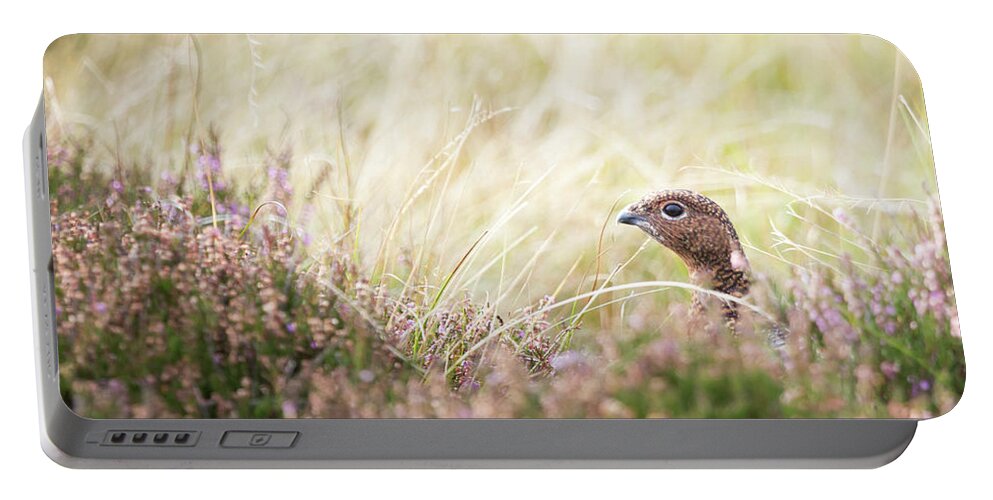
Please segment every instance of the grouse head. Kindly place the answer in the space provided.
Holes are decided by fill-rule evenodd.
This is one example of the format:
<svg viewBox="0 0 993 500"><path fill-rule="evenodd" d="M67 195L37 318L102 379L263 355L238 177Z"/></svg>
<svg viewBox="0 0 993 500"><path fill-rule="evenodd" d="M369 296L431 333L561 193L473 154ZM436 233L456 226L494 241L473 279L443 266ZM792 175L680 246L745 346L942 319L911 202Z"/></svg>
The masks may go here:
<svg viewBox="0 0 993 500"><path fill-rule="evenodd" d="M674 189L654 192L624 209L616 221L638 227L659 243L673 251L686 265L693 279L701 286L736 297L741 297L747 294L749 286L749 264L740 244L737 233L725 211L714 201L690 190Z"/></svg>

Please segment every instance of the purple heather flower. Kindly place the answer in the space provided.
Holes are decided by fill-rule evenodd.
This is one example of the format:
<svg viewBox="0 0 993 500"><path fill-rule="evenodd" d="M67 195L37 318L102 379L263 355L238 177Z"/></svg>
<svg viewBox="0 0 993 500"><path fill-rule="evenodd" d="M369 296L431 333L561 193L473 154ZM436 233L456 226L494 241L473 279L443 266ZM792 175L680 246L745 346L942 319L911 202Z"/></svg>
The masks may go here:
<svg viewBox="0 0 993 500"><path fill-rule="evenodd" d="M818 315L814 320L817 327L819 331L824 332L829 331L829 326L823 316Z"/></svg>
<svg viewBox="0 0 993 500"><path fill-rule="evenodd" d="M550 361L551 366L556 372L563 371L576 367L581 366L585 361L584 357L579 353L575 351L566 351L552 357Z"/></svg>
<svg viewBox="0 0 993 500"><path fill-rule="evenodd" d="M931 307L934 311L939 312L942 305L944 305L945 300L945 296L944 291L936 290L929 293L929 303Z"/></svg>
<svg viewBox="0 0 993 500"><path fill-rule="evenodd" d="M295 322L291 322L286 325L286 328L287 332L291 333L295 333L297 330L297 326Z"/></svg>
<svg viewBox="0 0 993 500"><path fill-rule="evenodd" d="M274 166L268 168L268 177L274 187L275 195L278 199L288 199L292 194L292 186L289 180L289 173L287 169Z"/></svg>
<svg viewBox="0 0 993 500"><path fill-rule="evenodd" d="M108 389L113 392L121 392L125 390L125 386L120 380L116 379L111 379L108 383Z"/></svg>
<svg viewBox="0 0 993 500"><path fill-rule="evenodd" d="M282 403L282 410L284 418L297 418L298 413L296 404L292 400L287 400Z"/></svg>
<svg viewBox="0 0 993 500"><path fill-rule="evenodd" d="M886 322L883 326L884 331L889 335L893 335L896 331L897 327L897 323L891 320Z"/></svg>
<svg viewBox="0 0 993 500"><path fill-rule="evenodd" d="M931 382L926 379L920 379L915 382L912 377L907 380L912 382L911 391L911 397L916 397L921 394L927 392L931 389Z"/></svg>
<svg viewBox="0 0 993 500"><path fill-rule="evenodd" d="M207 155L198 157L197 164L196 178L204 190L208 190L212 185L215 192L223 191L226 187L221 177L222 170L220 160L217 156L211 155ZM209 183L208 180L208 170L210 175Z"/></svg>

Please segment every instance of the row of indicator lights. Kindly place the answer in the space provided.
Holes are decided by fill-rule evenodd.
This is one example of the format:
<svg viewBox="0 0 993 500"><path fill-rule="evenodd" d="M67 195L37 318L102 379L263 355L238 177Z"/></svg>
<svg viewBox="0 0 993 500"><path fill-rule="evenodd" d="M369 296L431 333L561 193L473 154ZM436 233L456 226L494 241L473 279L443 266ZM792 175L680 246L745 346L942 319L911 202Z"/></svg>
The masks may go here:
<svg viewBox="0 0 993 500"><path fill-rule="evenodd" d="M148 438L148 433L142 432L136 432L131 437L131 442L137 444L142 444L146 442ZM155 444L165 444L169 437L168 433L159 432L152 435L152 442ZM111 443L120 444L126 440L127 434L123 432L116 432L111 435L110 439ZM184 432L182 433L177 433L174 438L174 442L178 444L184 444L190 441L191 434Z"/></svg>

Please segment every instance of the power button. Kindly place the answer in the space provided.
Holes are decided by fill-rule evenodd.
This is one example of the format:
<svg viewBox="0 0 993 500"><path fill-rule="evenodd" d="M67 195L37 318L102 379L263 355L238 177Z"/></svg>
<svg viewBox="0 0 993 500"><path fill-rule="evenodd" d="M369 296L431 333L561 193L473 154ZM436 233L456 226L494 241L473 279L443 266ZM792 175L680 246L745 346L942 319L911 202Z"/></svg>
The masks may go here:
<svg viewBox="0 0 993 500"><path fill-rule="evenodd" d="M220 446L230 448L289 448L293 446L299 433L297 432L277 432L255 431L226 431L222 438Z"/></svg>

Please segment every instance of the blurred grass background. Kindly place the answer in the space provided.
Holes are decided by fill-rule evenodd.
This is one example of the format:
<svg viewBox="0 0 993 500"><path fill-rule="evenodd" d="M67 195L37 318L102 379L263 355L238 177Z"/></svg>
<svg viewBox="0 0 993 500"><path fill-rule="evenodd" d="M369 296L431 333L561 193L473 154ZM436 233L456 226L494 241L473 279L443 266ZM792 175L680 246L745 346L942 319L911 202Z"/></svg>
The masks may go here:
<svg viewBox="0 0 993 500"><path fill-rule="evenodd" d="M195 101L201 126L215 124L223 144L225 166L237 180L261 176L266 166L266 149L292 148L295 161L291 174L297 193L305 192L325 168L332 167L336 178L313 195L315 236L332 239L344 233L337 201L346 196L361 211L360 254L374 260L385 232L415 186L424 189L399 223L391 249L428 249L421 270L428 281L439 282L485 228L491 230L475 257L480 264L502 255L501 262L468 286L476 293L499 293L501 279L527 268L529 286L523 292L529 302L555 289L578 258L582 270L593 262L600 227L615 203L626 204L657 188L682 187L699 191L721 202L746 240L763 249L774 244L771 223L789 233L798 223L784 208L792 198L748 179L709 170L681 169L693 165L743 171L781 183L799 195L840 194L855 198L904 198L924 201L935 188L929 149L914 145L928 138L903 122L908 111L924 124L920 81L908 62L887 42L870 36L427 36L253 36L190 36L74 36L54 42L44 66L57 124L88 129L110 164L120 157L174 172L183 164ZM653 246L615 278L624 281L686 276L679 261ZM643 240L628 229L607 223L605 269L625 260ZM448 147L473 119L474 102L477 114L504 111L472 130L460 148ZM782 265L751 254L756 268L774 274ZM565 289L582 289L576 272ZM299 196L291 210L298 214L307 200ZM512 253L502 250L527 234ZM401 272L394 257L385 269ZM347 159L351 180L341 172Z"/></svg>

